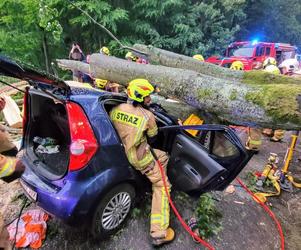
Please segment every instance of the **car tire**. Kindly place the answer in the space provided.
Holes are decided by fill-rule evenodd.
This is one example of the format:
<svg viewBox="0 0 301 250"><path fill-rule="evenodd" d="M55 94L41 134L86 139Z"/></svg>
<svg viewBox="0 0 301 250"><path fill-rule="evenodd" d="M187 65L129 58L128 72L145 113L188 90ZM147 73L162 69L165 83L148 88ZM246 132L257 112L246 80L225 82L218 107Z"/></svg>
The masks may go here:
<svg viewBox="0 0 301 250"><path fill-rule="evenodd" d="M127 218L133 205L135 197L135 191L134 187L129 184L120 184L109 191L101 200L95 210L92 220L91 232L94 239L104 239L115 233L122 225Z"/></svg>

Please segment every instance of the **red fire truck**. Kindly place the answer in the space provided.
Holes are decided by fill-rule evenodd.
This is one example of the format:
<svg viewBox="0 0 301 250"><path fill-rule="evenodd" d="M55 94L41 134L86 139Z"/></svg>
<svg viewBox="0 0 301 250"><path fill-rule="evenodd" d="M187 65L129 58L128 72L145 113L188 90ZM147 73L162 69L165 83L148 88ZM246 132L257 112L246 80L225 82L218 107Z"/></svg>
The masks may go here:
<svg viewBox="0 0 301 250"><path fill-rule="evenodd" d="M229 68L234 61L239 61L243 62L244 66L244 70L251 70L264 61L268 57L272 57L276 58L278 65L285 59L295 58L297 52L297 48L289 44L283 43L258 42L256 41L245 41L243 42L235 42L229 45L225 52L225 56L214 56L210 57L205 61L207 62L219 65L225 67Z"/></svg>

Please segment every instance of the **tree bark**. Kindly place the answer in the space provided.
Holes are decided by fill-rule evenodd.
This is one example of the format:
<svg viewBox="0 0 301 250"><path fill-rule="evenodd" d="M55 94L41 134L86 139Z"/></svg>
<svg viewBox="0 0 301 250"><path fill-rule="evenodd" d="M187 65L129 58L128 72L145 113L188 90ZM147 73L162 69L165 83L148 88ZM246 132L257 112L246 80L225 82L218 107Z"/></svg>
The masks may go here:
<svg viewBox="0 0 301 250"><path fill-rule="evenodd" d="M300 81L292 80L287 77L280 77L285 82L279 82L279 77L270 74L259 74L260 81L242 77L232 77L226 72L223 78L207 75L190 70L185 69L154 65L147 65L139 64L121 59L106 56L98 54L93 54L90 61L90 65L81 62L66 60L58 60L59 66L71 69L75 69L87 73L91 73L95 77L109 80L120 83L126 86L129 81L136 78L145 78L159 86L162 94L166 97L176 98L187 104L217 117L220 121L235 124L250 126L257 126L273 128L281 128L289 130L301 130L301 123L300 102L301 86ZM266 80L265 82L261 82L262 75ZM272 84L273 80L277 83Z"/></svg>
<svg viewBox="0 0 301 250"><path fill-rule="evenodd" d="M147 56L148 59L151 64L167 66L169 67L186 69L195 71L199 73L208 75L213 76L217 76L220 78L228 78L232 79L241 78L243 72L230 70L226 68L211 64L199 61L191 57L179 54L161 49L154 47L150 45L135 44L133 47L138 50L144 52Z"/></svg>
<svg viewBox="0 0 301 250"><path fill-rule="evenodd" d="M176 118L178 118L183 121L184 121L192 114L198 115L200 117L208 123L219 123L219 122L218 118L211 114L203 112L203 111L197 108L191 106L181 101L173 99L169 99L162 97L164 96L156 95L152 95L152 100L153 102L161 105L168 113Z"/></svg>
<svg viewBox="0 0 301 250"><path fill-rule="evenodd" d="M161 49L154 47L150 45L135 44L134 48L146 54L151 64L160 65L170 67L186 69L195 71L202 74L208 75L219 78L223 78L228 79L233 81L237 79L245 83L258 84L301 84L301 79L280 75L276 76L259 70L249 71L242 71L232 70L228 68L222 67L209 63L199 61L191 57L179 54Z"/></svg>

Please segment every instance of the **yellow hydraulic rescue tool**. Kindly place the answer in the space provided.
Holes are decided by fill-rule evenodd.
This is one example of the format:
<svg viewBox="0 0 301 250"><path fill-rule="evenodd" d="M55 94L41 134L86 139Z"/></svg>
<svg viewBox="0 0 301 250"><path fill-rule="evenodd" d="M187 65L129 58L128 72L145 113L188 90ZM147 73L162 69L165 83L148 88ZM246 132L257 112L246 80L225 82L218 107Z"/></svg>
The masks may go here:
<svg viewBox="0 0 301 250"><path fill-rule="evenodd" d="M281 170L278 170L276 165L278 156L272 153L270 154L269 163L265 167L260 177L257 181L256 185L258 188L262 188L263 184L266 179L270 180L277 192L259 192L254 194L260 201L264 202L267 200L266 197L273 196L277 196L281 194L281 189L287 191L292 191L293 186L297 188L301 188L301 183L295 182L292 174L288 171L291 162L293 158L293 155L296 145L299 134L299 130L298 132L294 132L291 136L291 141L290 145L287 150L285 157L284 164Z"/></svg>
<svg viewBox="0 0 301 250"><path fill-rule="evenodd" d="M283 177L281 178L286 178L293 186L297 188L301 188L301 183L299 183L295 182L293 177L291 173L290 174L288 170L289 168L291 160L292 162L293 156L299 134L299 130L298 132L296 132L292 135L291 144L289 148L287 150L285 158L285 163L282 170ZM281 179L280 180L281 182Z"/></svg>
<svg viewBox="0 0 301 250"><path fill-rule="evenodd" d="M270 180L276 190L276 192L258 192L253 195L262 202L266 202L266 197L272 196L276 196L280 195L281 191L281 190L280 186L278 182L278 177L274 175L277 171L277 164L279 160L278 155L274 153L270 153L269 157L268 162L265 166L261 175L258 179L256 183L256 185L257 189L262 190L264 184L266 180Z"/></svg>

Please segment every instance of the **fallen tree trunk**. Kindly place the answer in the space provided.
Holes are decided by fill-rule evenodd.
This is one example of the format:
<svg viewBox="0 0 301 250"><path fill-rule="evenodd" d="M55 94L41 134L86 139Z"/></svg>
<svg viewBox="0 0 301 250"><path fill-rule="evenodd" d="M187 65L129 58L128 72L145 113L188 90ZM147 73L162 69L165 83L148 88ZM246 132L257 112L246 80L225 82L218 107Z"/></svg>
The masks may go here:
<svg viewBox="0 0 301 250"><path fill-rule="evenodd" d="M301 84L301 80L297 78L289 77L281 75L276 76L269 73L258 70L250 71L243 71L231 70L227 68L218 66L213 64L199 61L191 57L179 54L161 49L154 47L150 45L135 44L134 48L138 49L146 54L151 64L160 65L170 67L192 70L202 74L208 75L219 78L223 78L228 79L232 81L236 81L238 80L244 83L257 84Z"/></svg>
<svg viewBox="0 0 301 250"><path fill-rule="evenodd" d="M175 117L180 119L183 121L187 119L191 114L195 114L202 118L203 119L208 123L218 123L219 119L213 115L209 113L206 113L199 109L191 106L181 101L172 99L167 99L162 96L158 95L153 95L152 97L152 101L156 103L161 105L167 112Z"/></svg>
<svg viewBox="0 0 301 250"><path fill-rule="evenodd" d="M237 78L241 78L243 72L239 71L229 70L229 69L212 64L207 63L199 61L191 57L183 55L157 48L150 45L135 44L133 47L147 54L148 61L152 64L157 64L170 67L186 69L196 71L196 72L212 76L215 76L219 78L228 78L232 79Z"/></svg>
<svg viewBox="0 0 301 250"><path fill-rule="evenodd" d="M299 94L301 94L301 84L297 81L288 84L282 83L271 84L261 83L249 81L243 81L236 77L232 80L223 78L219 78L199 73L195 71L169 67L153 65L147 65L139 64L116 58L93 53L90 60L90 65L80 62L68 60L58 60L59 65L65 68L78 70L87 73L91 73L95 77L106 79L126 85L131 80L137 78L145 78L159 85L163 95L170 97L174 97L194 107L217 116L220 120L235 124L276 128L281 128L289 130L301 130L301 119ZM278 77L266 73L266 77L272 81Z"/></svg>

